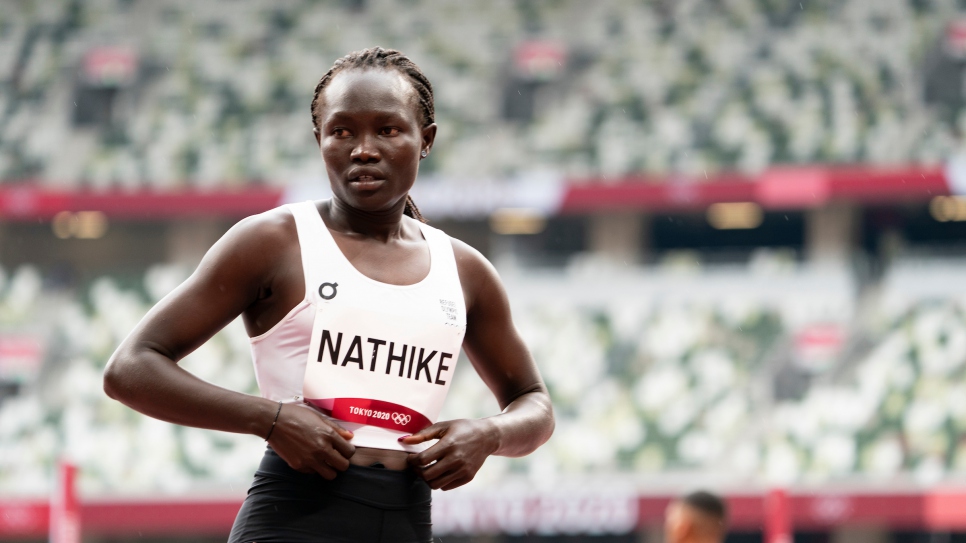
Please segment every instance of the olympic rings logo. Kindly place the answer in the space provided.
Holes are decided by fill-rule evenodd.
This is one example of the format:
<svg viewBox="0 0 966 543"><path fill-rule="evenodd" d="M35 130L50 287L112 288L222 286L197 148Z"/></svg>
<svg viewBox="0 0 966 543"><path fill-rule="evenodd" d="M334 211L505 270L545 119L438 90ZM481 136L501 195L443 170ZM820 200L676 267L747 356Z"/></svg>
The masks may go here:
<svg viewBox="0 0 966 543"><path fill-rule="evenodd" d="M392 415L392 419L395 424L403 426L407 425L411 420L411 416L407 414L402 414L395 411Z"/></svg>

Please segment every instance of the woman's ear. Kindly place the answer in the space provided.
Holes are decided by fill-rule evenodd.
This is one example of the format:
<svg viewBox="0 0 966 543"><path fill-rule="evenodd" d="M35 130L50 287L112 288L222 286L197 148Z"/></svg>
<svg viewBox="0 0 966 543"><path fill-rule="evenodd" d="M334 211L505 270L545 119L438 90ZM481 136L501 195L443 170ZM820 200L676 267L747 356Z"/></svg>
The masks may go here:
<svg viewBox="0 0 966 543"><path fill-rule="evenodd" d="M430 151L433 145L437 131L437 126L434 122L422 128L422 134L421 157L425 158Z"/></svg>
<svg viewBox="0 0 966 543"><path fill-rule="evenodd" d="M317 142L317 143L320 147L321 143L320 137L321 137L319 129L316 127L313 128L313 133Z"/></svg>

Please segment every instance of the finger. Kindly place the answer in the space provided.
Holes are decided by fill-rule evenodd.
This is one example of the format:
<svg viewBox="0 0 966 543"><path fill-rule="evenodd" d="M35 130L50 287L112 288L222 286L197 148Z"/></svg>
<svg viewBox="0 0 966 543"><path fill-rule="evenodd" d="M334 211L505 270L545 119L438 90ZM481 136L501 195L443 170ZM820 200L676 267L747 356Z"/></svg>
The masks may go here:
<svg viewBox="0 0 966 543"><path fill-rule="evenodd" d="M354 445L350 443L339 434L330 435L331 445L334 450L344 458L351 458L354 454L356 449Z"/></svg>
<svg viewBox="0 0 966 543"><path fill-rule="evenodd" d="M439 422L411 435L400 438L399 441L405 444L412 445L435 439L439 439L444 436L448 427L448 422Z"/></svg>
<svg viewBox="0 0 966 543"><path fill-rule="evenodd" d="M332 427L343 440L349 440L354 437L354 433L344 428L340 425L334 422L329 421Z"/></svg>
<svg viewBox="0 0 966 543"><path fill-rule="evenodd" d="M306 403L300 404L310 410L323 420L339 434L342 438L347 440L352 438L355 435L350 431L345 429L333 418L324 414L310 404Z"/></svg>
<svg viewBox="0 0 966 543"><path fill-rule="evenodd" d="M350 431L341 426L335 419L322 415L324 420L339 434L344 440L348 440L353 438L354 434Z"/></svg>
<svg viewBox="0 0 966 543"><path fill-rule="evenodd" d="M334 470L331 466L323 462L314 466L314 471L327 480L333 480L337 476L338 472Z"/></svg>
<svg viewBox="0 0 966 543"><path fill-rule="evenodd" d="M436 479L457 468L455 462L450 459L444 458L432 464L418 467L417 470L422 477L427 481Z"/></svg>
<svg viewBox="0 0 966 543"><path fill-rule="evenodd" d="M438 461L444 457L449 448L446 444L440 442L419 453L409 455L407 459L409 465L415 468L424 468Z"/></svg>
<svg viewBox="0 0 966 543"><path fill-rule="evenodd" d="M355 446L347 441L352 438L353 434L343 428L335 421L309 407L323 420L324 426L320 429L322 433L326 435L332 447L345 458L350 458L355 453Z"/></svg>
<svg viewBox="0 0 966 543"><path fill-rule="evenodd" d="M303 463L297 464L297 467L290 465L297 472L305 474L318 474L329 480L335 477L336 471L321 458L309 458Z"/></svg>
<svg viewBox="0 0 966 543"><path fill-rule="evenodd" d="M464 470L457 470L435 480L434 481L436 486L432 488L443 490L449 490L461 486L473 478L467 476Z"/></svg>
<svg viewBox="0 0 966 543"><path fill-rule="evenodd" d="M311 464L311 458L304 462L299 460L291 459L285 454L276 450L277 454L294 470L301 473L308 474L317 472Z"/></svg>
<svg viewBox="0 0 966 543"><path fill-rule="evenodd" d="M321 461L335 469L340 471L344 471L348 468L350 464L349 460L334 448L327 448L320 451Z"/></svg>
<svg viewBox="0 0 966 543"><path fill-rule="evenodd" d="M451 482L440 486L440 490L446 491L454 489L464 485L472 481L473 477L469 476L470 477L464 477L458 478Z"/></svg>
<svg viewBox="0 0 966 543"><path fill-rule="evenodd" d="M428 485L433 489L439 489L453 482L462 476L461 474L461 470L456 469L450 470L440 473L438 476L425 478Z"/></svg>

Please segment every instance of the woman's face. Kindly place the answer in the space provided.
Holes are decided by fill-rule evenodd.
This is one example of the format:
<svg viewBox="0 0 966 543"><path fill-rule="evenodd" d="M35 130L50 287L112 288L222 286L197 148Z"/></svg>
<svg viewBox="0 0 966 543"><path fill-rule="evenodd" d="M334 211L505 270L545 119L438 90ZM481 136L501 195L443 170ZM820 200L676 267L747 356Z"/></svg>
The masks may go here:
<svg viewBox="0 0 966 543"><path fill-rule="evenodd" d="M350 69L337 73L325 88L320 103L320 119L316 134L334 196L354 208L367 211L390 211L405 206L405 198L416 179L421 151L429 152L436 132L435 124L423 127L415 90L407 77L394 69Z"/></svg>

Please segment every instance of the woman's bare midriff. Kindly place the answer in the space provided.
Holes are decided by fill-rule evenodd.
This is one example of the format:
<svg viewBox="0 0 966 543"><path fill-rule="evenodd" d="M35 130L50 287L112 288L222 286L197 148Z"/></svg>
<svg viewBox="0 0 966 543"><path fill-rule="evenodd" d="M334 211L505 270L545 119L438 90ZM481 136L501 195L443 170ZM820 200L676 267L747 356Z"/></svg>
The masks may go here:
<svg viewBox="0 0 966 543"><path fill-rule="evenodd" d="M372 466L375 464L381 464L384 468L392 470L404 470L410 468L407 459L410 453L403 451L381 449L362 447L358 447L350 460L351 464L362 466Z"/></svg>

